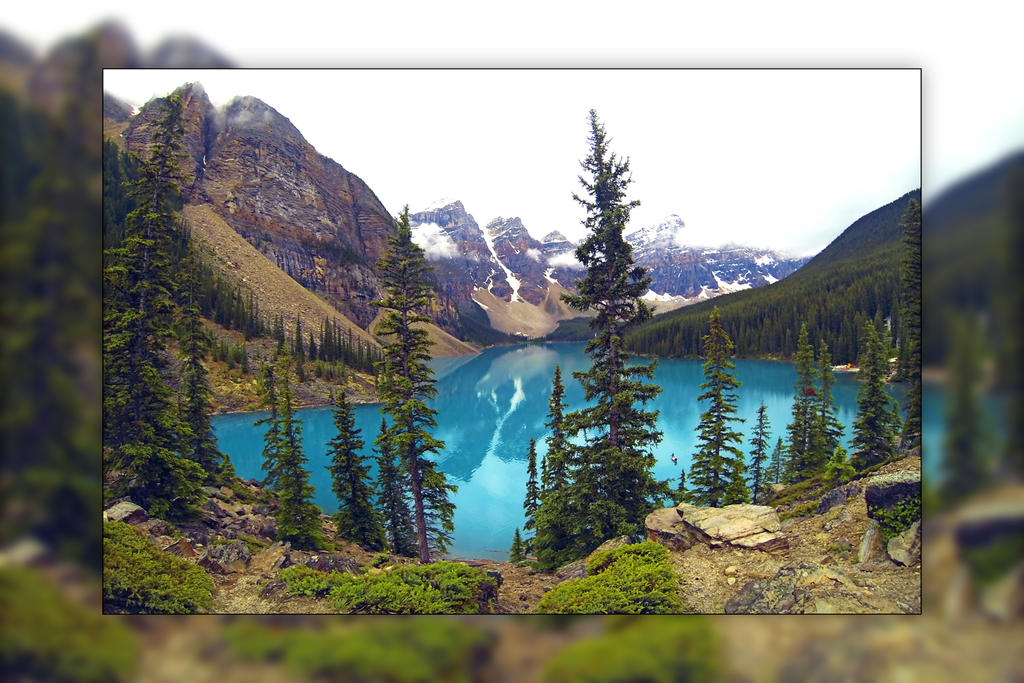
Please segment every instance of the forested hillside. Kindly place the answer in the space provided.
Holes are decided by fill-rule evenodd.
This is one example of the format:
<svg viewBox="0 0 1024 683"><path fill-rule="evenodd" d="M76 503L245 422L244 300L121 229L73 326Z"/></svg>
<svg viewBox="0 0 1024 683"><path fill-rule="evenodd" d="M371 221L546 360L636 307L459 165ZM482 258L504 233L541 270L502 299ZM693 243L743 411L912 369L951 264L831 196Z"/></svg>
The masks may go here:
<svg viewBox="0 0 1024 683"><path fill-rule="evenodd" d="M700 342L710 309L718 305L726 332L734 342L738 356L792 357L796 349L797 333L806 321L812 345L824 338L832 350L834 363L856 362L858 354L858 332L866 320L888 322L890 329L898 329L901 218L911 198L920 201L920 190L915 190L857 220L803 268L784 280L766 287L735 293L656 317L627 335L629 349L641 353L669 357L697 356L700 351Z"/></svg>

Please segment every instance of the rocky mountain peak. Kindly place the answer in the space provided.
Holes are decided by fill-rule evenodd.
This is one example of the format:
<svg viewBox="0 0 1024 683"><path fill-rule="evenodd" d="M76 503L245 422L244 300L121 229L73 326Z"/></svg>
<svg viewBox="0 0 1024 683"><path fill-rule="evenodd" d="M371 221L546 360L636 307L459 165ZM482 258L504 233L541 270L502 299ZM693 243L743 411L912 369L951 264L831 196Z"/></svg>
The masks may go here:
<svg viewBox="0 0 1024 683"><path fill-rule="evenodd" d="M556 230L557 231L552 231L543 237L541 241L546 244L554 242L569 242L568 238L566 237L560 232Z"/></svg>

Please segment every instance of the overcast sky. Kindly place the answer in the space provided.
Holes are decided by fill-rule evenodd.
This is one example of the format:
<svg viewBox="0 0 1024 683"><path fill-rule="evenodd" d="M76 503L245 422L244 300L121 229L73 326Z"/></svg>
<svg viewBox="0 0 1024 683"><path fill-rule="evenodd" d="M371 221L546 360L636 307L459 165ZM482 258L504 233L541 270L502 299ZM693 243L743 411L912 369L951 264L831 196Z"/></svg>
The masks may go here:
<svg viewBox="0 0 1024 683"><path fill-rule="evenodd" d="M624 88L604 82L580 95L581 73L543 92L534 73L523 93L415 78L392 84L375 74L379 87L370 94L326 84L311 89L317 104L307 110L297 95L284 101L256 90L260 83L222 95L209 78L202 78L216 99L249 91L289 116L316 147L366 179L393 212L405 201L415 205L440 195L460 197L481 222L496 214L519 214L535 234L554 226L573 231L580 217L572 200L578 159L585 151L585 111L596 106L614 139L613 149L633 159L634 196L645 203L633 216L639 222L678 212L694 232L756 230L762 241L783 246L775 231L797 235L786 240L794 250L816 249L815 236L837 231L864 212L917 185L907 177L911 155L890 144L867 177L853 173L877 142L895 138L913 116L887 99L857 100L827 87L822 91L730 88L720 80L713 87L648 85L628 71ZM1019 79L1018 25L1003 2L980 0L967 9L944 10L929 3L866 0L853 8L806 1L775 3L747 2L656 5L595 0L557 3L522 0L513 11L485 8L474 2L344 4L326 10L319 4L250 1L242 12L235 4L179 0L173 13L158 5L135 3L111 10L95 3L19 3L3 14L0 24L41 49L106 17L121 20L144 49L173 33L198 37L243 66L890 66L923 67L925 202L953 182L1024 145L1024 91L1013 86ZM445 163L419 134L438 114L457 124L458 139L481 138L459 147L474 180L490 179L495 192L475 191L441 173ZM542 118L547 142L542 154L520 143L520 126L499 126L501 141L485 125L507 114L526 121ZM385 137L340 138L368 110L374 111L371 129L401 120ZM502 168L531 157L528 171L507 187L497 181ZM910 90L879 82L871 87L894 90L916 106L916 72L892 72L889 79L913 74ZM512 198L543 195L561 206L539 214ZM824 154L842 167L795 163ZM682 149L664 173L660 149ZM861 108L852 125L841 126L842 110ZM404 157L410 184L392 154ZM482 109L487 114L470 125L465 120ZM320 126L314 120L317 110L331 121ZM515 153L500 154L502 139ZM528 180L543 188L526 192ZM531 129L526 140L542 138ZM671 77L692 78L693 71Z"/></svg>
<svg viewBox="0 0 1024 683"><path fill-rule="evenodd" d="M556 229L574 238L581 237L583 210L571 197L579 190L579 162L588 152L587 110L596 108L612 139L612 150L629 158L634 180L629 196L640 200L630 227L652 224L675 212L686 222L685 243L714 246L729 242L770 247L796 254L816 253L856 218L920 185L920 73L914 70L281 70L163 71L106 71L105 89L137 105L188 81L201 81L216 106L238 95L255 95L285 115L320 152L334 159L366 181L393 214L406 202L415 211L442 197L460 199L481 225L498 216L519 216L535 237Z"/></svg>

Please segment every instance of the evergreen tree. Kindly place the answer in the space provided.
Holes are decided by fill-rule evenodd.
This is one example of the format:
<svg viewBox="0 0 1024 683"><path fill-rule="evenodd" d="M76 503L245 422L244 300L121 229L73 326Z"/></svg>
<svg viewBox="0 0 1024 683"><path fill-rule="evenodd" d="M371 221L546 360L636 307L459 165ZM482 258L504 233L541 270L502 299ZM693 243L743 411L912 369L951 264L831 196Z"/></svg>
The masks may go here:
<svg viewBox="0 0 1024 683"><path fill-rule="evenodd" d="M631 180L628 160L621 161L608 150L606 132L593 109L590 113L590 155L580 164L588 177L579 176L586 196L573 195L586 211L585 226L591 232L576 251L576 257L586 269L584 277L576 282L576 295L562 294L563 299L573 310L596 312L590 324L596 335L585 347L592 360L590 370L573 374L582 384L588 406L564 417L565 433L571 438L580 438L583 442L572 446L569 498L575 507L572 533L578 557L585 555L607 539L621 534L640 535L645 516L664 498L671 496L667 483L655 481L651 473L655 461L650 448L660 441L661 433L656 429L657 413L642 408L662 391L658 386L642 382L653 378L654 364L629 366L622 338L628 328L650 318L652 312L642 299L652 281L644 269L634 264L631 245L622 237L631 209L640 203L626 199L626 190Z"/></svg>
<svg viewBox="0 0 1024 683"><path fill-rule="evenodd" d="M547 452L543 458L540 497L540 505L535 512L536 531L532 545L533 552L537 559L537 566L542 569L552 569L571 561L573 556L573 536L568 522L572 513L569 495L568 476L571 454L564 427L565 402L560 367L556 365L549 402L548 420L545 424L551 432L546 438Z"/></svg>
<svg viewBox="0 0 1024 683"><path fill-rule="evenodd" d="M980 370L981 354L978 334L964 318L954 319L953 338L949 367L949 396L946 413L946 430L940 492L944 501L956 503L988 485L991 481L989 463L984 456L986 444L985 433L982 424L982 411L978 396L978 384L981 374Z"/></svg>
<svg viewBox="0 0 1024 683"><path fill-rule="evenodd" d="M392 423L387 432L389 446L401 459L403 468L408 472L414 510L420 561L429 563L431 544L442 554L450 542L454 508L449 501L449 494L456 491L428 456L443 449L444 443L433 437L428 430L437 426L436 411L427 406L426 400L437 395L436 381L429 365L431 342L426 331L418 324L429 322L430 318L418 312L428 306L434 295L426 276L431 269L426 263L423 250L412 241L407 205L398 218L397 233L388 239L388 250L377 264L384 292L382 300L373 303L386 310L376 332L386 339L383 360L378 363L378 388L383 404L382 411L391 416Z"/></svg>
<svg viewBox="0 0 1024 683"><path fill-rule="evenodd" d="M860 470L889 459L895 452L894 442L899 425L898 417L893 407L892 400L886 392L885 387L889 367L885 352L872 322L868 320L864 326L863 340L861 344L862 352L860 360L860 385L857 399L858 409L854 427L853 445L856 450L853 464Z"/></svg>
<svg viewBox="0 0 1024 683"><path fill-rule="evenodd" d="M293 396L290 384L290 360L285 356L281 369L278 386L278 431L279 439L276 457L277 477L273 491L278 495L277 526L277 538L281 541L288 541L298 548L317 548L322 545L319 510L311 501L315 489L309 482L309 473L304 466L307 461L302 446L302 425L294 416Z"/></svg>
<svg viewBox="0 0 1024 683"><path fill-rule="evenodd" d="M824 455L820 438L816 441L815 436L817 423L815 407L816 402L816 391L814 387L816 377L813 349L808 339L807 326L805 322L800 328L795 359L795 368L797 375L792 413L793 419L787 428L789 437L787 467L787 480L798 481L808 478L814 474Z"/></svg>
<svg viewBox="0 0 1024 683"><path fill-rule="evenodd" d="M525 546L521 538L520 531L518 526L515 531L513 543L511 547L509 562L513 564L517 564L524 561L526 558L526 553Z"/></svg>
<svg viewBox="0 0 1024 683"><path fill-rule="evenodd" d="M766 461L768 457L767 450L770 438L769 433L770 422L766 413L767 407L762 403L759 408L752 438L752 450L750 454L750 486L752 501L756 504L760 498L766 483Z"/></svg>
<svg viewBox="0 0 1024 683"><path fill-rule="evenodd" d="M768 480L773 484L779 484L783 481L786 470L785 463L783 462L785 452L781 436L779 437L772 454L768 470Z"/></svg>
<svg viewBox="0 0 1024 683"><path fill-rule="evenodd" d="M153 135L148 158L139 168L139 179L130 190L134 208L125 218L124 234L119 247L107 250L104 277L104 317L103 322L104 440L107 468L120 476L112 491L116 495L129 495L156 517L185 517L192 513L201 496L202 466L189 459L188 427L180 419L165 376L167 344L174 315L173 281L176 274L172 259L178 223L176 213L180 206L178 161L181 154L181 98L166 98L162 116L153 123Z"/></svg>
<svg viewBox="0 0 1024 683"><path fill-rule="evenodd" d="M688 500L689 496L687 491L686 480L686 474L685 469L681 469L678 486L674 500L677 505Z"/></svg>
<svg viewBox="0 0 1024 683"><path fill-rule="evenodd" d="M181 323L178 338L182 360L180 393L181 397L180 415L188 428L185 440L189 458L201 466L207 481L218 481L227 485L235 474L227 455L220 452L213 434L210 417L212 393L207 372L202 362L208 353L208 339L202 328L197 299L197 278L198 260L196 255L190 248L180 275L181 305Z"/></svg>
<svg viewBox="0 0 1024 683"><path fill-rule="evenodd" d="M817 395L818 403L819 429L825 452L832 454L839 445L842 437L843 427L836 416L836 411L832 390L835 381L831 365L832 361L828 346L823 340L819 349L818 361L821 384Z"/></svg>
<svg viewBox="0 0 1024 683"><path fill-rule="evenodd" d="M734 346L721 324L720 314L717 307L711 312L709 333L702 339L705 362L703 366L705 381L699 386L706 391L698 397L698 401L708 401L708 408L702 415L698 430L698 449L691 462L689 499L696 505L710 507L749 502L749 492L744 480L745 467L743 453L738 447L742 434L730 428L730 422L743 421L735 416L737 396L734 392L741 384L732 373L736 366L728 360Z"/></svg>
<svg viewBox="0 0 1024 683"><path fill-rule="evenodd" d="M417 540L406 495L408 488L407 479L402 470L395 461L395 456L390 446L386 421L382 417L380 434L376 440L378 452L377 462L378 466L378 505L382 515L387 543L395 554L412 557L417 554Z"/></svg>
<svg viewBox="0 0 1024 683"><path fill-rule="evenodd" d="M827 488L833 488L850 480L855 475L855 468L848 462L845 449L839 446L834 449L833 453L825 468L822 477L823 482Z"/></svg>
<svg viewBox="0 0 1024 683"><path fill-rule="evenodd" d="M332 477L332 488L339 502L338 510L333 516L339 536L374 550L381 550L385 544L384 531L382 527L379 514L374 508L372 502L373 490L369 480L369 467L365 464L359 452L364 447L364 441L359 438L360 432L355 426L355 419L351 405L347 401L343 391L335 402L333 416L337 434L329 443L328 454L331 460L327 468Z"/></svg>
<svg viewBox="0 0 1024 683"><path fill-rule="evenodd" d="M535 516L540 503L540 491L538 487L536 441L531 438L528 453L528 477L524 502L525 523L523 527L524 531L536 530ZM532 538L526 540L525 545L526 552L532 552Z"/></svg>
<svg viewBox="0 0 1024 683"><path fill-rule="evenodd" d="M268 426L264 434L263 461L260 468L267 473L261 483L265 487L272 490L276 489L279 471L278 458L281 443L280 422L278 411L279 401L277 390L277 379L272 366L267 362L261 367L259 379L259 387L261 399L261 406L269 410L269 415L254 422L254 427Z"/></svg>
<svg viewBox="0 0 1024 683"><path fill-rule="evenodd" d="M909 385L905 399L906 420L902 430L903 447L909 449L921 442L921 332L922 328L921 283L921 204L910 198L901 226L903 230L903 257L901 267L901 302L900 321L903 332L901 340L898 370L900 379L905 380Z"/></svg>

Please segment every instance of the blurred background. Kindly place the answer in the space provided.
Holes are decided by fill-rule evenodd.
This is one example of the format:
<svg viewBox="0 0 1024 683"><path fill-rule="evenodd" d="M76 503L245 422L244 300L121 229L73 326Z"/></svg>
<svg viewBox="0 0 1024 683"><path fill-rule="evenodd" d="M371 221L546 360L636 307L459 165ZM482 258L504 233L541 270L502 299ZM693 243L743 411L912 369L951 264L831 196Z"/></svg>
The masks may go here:
<svg viewBox="0 0 1024 683"><path fill-rule="evenodd" d="M977 4L969 17L858 5L858 16L822 15L816 6L683 11L659 17L600 2L529 12L529 2L507 16L482 16L476 5L401 6L391 11L349 7L326 16L298 5L199 6L188 3L152 10L26 9L0 20L0 355L3 464L0 479L0 676L4 680L450 680L546 681L703 680L1024 680L1024 664L1011 643L1024 641L1024 465L1020 335L1024 220L1024 92L1018 88L1016 36L995 5ZM923 617L400 618L106 617L100 615L100 289L102 68L268 66L878 66L923 67L925 410L945 417L941 433L926 435Z"/></svg>

